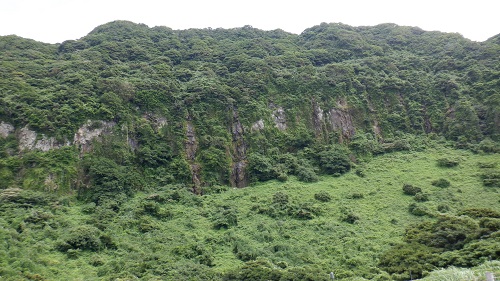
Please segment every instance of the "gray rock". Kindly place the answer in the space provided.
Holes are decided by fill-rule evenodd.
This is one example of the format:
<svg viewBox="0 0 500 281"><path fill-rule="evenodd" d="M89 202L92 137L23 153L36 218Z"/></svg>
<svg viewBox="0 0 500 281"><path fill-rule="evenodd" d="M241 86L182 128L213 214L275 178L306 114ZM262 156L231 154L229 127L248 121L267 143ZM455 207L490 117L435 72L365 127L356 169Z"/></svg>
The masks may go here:
<svg viewBox="0 0 500 281"><path fill-rule="evenodd" d="M264 121L261 119L260 119L251 126L251 131L260 131L264 129Z"/></svg>
<svg viewBox="0 0 500 281"><path fill-rule="evenodd" d="M11 124L7 123L6 123L2 121L0 124L0 137L5 138L9 137L8 136L14 132L15 128Z"/></svg>

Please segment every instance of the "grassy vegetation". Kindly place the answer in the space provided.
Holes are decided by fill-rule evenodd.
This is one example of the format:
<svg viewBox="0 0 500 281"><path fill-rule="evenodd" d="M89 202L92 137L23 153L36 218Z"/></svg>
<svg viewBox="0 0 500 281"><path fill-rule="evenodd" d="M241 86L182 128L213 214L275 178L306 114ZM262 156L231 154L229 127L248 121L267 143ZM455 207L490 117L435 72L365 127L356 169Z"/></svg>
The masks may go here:
<svg viewBox="0 0 500 281"><path fill-rule="evenodd" d="M500 276L500 261L493 261L491 262L487 262L479 266L472 268L468 269L452 267L446 269L442 269L434 271L427 277L422 279L422 281L460 281L464 280L477 281L481 281L486 280L486 272L491 272L496 277Z"/></svg>
<svg viewBox="0 0 500 281"><path fill-rule="evenodd" d="M126 280L135 278L177 280L225 280L241 278L248 280L328 280L328 272L334 272L337 279L348 280L357 278L389 280L391 276L378 267L381 254L402 242L407 227L418 222L435 220L434 216L442 212L457 214L467 208L487 208L500 213L498 188L484 186L481 179L481 163L499 163L498 155L474 154L468 151L437 147L421 152L398 152L380 156L339 177L322 176L316 183L302 183L291 177L286 182L270 181L242 189L212 188L210 194L195 196L181 186L169 185L159 189L139 192L129 199L117 197L98 204L79 201L73 196L56 198L49 193L5 188L1 193L0 242L0 277L4 280L19 280L20 276L30 280ZM418 187L429 196L426 202L416 202L414 196L405 195L402 188L406 183ZM427 215L415 216L407 210L413 202L426 209ZM446 157L460 160L455 167L439 167L438 160ZM436 186L432 183L443 178L451 183L448 187ZM362 166L362 177L357 171Z"/></svg>

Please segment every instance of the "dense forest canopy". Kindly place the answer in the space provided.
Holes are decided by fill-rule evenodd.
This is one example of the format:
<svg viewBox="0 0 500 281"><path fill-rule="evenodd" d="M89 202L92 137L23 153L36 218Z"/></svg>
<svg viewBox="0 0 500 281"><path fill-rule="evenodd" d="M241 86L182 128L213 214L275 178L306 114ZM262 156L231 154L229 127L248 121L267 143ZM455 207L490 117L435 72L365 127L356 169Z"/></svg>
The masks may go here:
<svg viewBox="0 0 500 281"><path fill-rule="evenodd" d="M374 156L392 152L423 150L435 142L477 153L499 153L500 146L500 34L482 42L473 42L457 34L425 31L419 28L387 24L365 27L354 27L338 23L324 23L307 29L298 36L281 30L264 31L248 26L230 29L201 29L173 30L167 27L151 27L126 21L115 21L97 27L83 38L56 44L45 44L13 35L0 37L0 188L7 192L3 199L20 190L78 197L78 201L115 211L136 193L161 188L175 192L186 189L198 195L220 192L228 186L241 187L270 180L285 182L292 178L304 183L316 182L324 175L340 176L357 167L361 167ZM277 196L274 208L281 209L270 216L315 214L314 210L304 205L290 207L286 198ZM96 238L104 229L97 224L84 230L97 241L87 248L114 247L104 236ZM484 185L496 187L500 185L498 169L493 165L483 175ZM391 272L391 257L402 253L406 246L384 255L383 265L389 273L402 274L399 268ZM219 228L229 228L236 223L231 220L234 210L221 206L223 215ZM153 199L157 202L195 200L180 192L177 199ZM211 266L199 250L191 249L204 265ZM408 243L417 243L419 233L407 234ZM66 251L80 247L69 242L58 248ZM266 264L257 263L246 266L268 268ZM458 222L477 226L478 222ZM247 257L243 261L255 260Z"/></svg>

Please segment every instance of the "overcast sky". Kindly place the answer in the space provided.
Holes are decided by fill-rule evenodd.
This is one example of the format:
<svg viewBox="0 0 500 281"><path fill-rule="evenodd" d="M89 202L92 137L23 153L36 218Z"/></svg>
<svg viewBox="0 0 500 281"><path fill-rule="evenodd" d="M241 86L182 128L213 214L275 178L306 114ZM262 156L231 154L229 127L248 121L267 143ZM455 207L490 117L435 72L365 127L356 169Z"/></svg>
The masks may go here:
<svg viewBox="0 0 500 281"><path fill-rule="evenodd" d="M244 1L232 0L174 0L143 0L139 1L133 0L0 0L0 35L14 34L44 42L55 43L83 37L97 26L115 20L128 20L138 23L144 23L151 27L159 25L177 29L217 27L229 28L247 25L266 30L279 29L299 34L305 29L324 22L340 22L355 26L375 25L382 23L395 23L399 25L417 26L425 30L436 30L446 32L457 32L472 40L481 41L500 33L500 0L364 0L310 0L306 1L298 0L248 0Z"/></svg>

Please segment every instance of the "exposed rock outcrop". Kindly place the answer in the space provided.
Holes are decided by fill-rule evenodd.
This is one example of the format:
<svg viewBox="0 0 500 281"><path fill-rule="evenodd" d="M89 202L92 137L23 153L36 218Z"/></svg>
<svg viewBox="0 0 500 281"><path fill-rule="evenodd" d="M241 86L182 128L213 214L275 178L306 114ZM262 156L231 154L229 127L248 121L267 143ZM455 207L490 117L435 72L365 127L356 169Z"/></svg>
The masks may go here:
<svg viewBox="0 0 500 281"><path fill-rule="evenodd" d="M200 165L195 162L197 149L198 149L198 144L196 138L194 127L191 121L191 117L188 117L188 121L186 123L186 133L185 148L187 159L189 164L192 177L192 182L193 186L192 189L193 193L197 194L201 194L201 186L200 173L201 169Z"/></svg>
<svg viewBox="0 0 500 281"><path fill-rule="evenodd" d="M285 112L283 108L284 107L274 105L272 102L269 106L273 110L272 114L272 118L275 124L276 128L277 128L280 130L286 130L287 128Z"/></svg>
<svg viewBox="0 0 500 281"><path fill-rule="evenodd" d="M28 127L25 127L20 130L18 135L19 143L19 151L28 150L35 150L48 151L53 149L57 149L63 146L68 146L71 144L68 142L62 143L58 141L53 137L47 137L43 133L41 138L38 138L38 134L34 131L29 129Z"/></svg>
<svg viewBox="0 0 500 281"><path fill-rule="evenodd" d="M81 152L87 152L91 149L92 141L97 138L103 135L111 134L111 131L116 124L115 122L109 121L110 122L104 121L94 121L88 120L83 126L79 128L77 132L75 133L73 143L79 147Z"/></svg>
<svg viewBox="0 0 500 281"><path fill-rule="evenodd" d="M67 141L63 143L59 142L53 137L46 137L46 136L42 134L42 138L36 141L34 149L35 148L36 150L47 151L60 148L64 146L69 146L71 142Z"/></svg>
<svg viewBox="0 0 500 281"><path fill-rule="evenodd" d="M240 188L247 186L248 182L246 171L247 164L246 155L246 144L244 140L244 130L239 118L237 107L233 107L233 113L231 130L232 136L232 157L233 163L232 165L230 181L232 186ZM257 122L262 121L262 129L263 127L263 122L264 121L260 120Z"/></svg>
<svg viewBox="0 0 500 281"><path fill-rule="evenodd" d="M15 127L8 123L6 123L2 121L0 124L0 137L5 138L6 138L10 135L14 133Z"/></svg>
<svg viewBox="0 0 500 281"><path fill-rule="evenodd" d="M18 135L19 143L19 149L20 151L27 150L33 150L35 146L37 135L38 134L34 131L30 130L26 127L25 127L20 130Z"/></svg>
<svg viewBox="0 0 500 281"><path fill-rule="evenodd" d="M321 136L323 132L324 116L324 112L313 98L312 102L313 110L313 124L316 137L320 137Z"/></svg>
<svg viewBox="0 0 500 281"><path fill-rule="evenodd" d="M348 111L341 109L334 108L329 110L327 114L328 122L331 127L333 131L337 131L341 133L339 141L343 143L344 139L349 139L354 136L355 130L353 124L352 119Z"/></svg>
<svg viewBox="0 0 500 281"><path fill-rule="evenodd" d="M259 120L253 124L252 123L251 130L252 131L259 131L263 130L265 126L264 125L264 121L261 119Z"/></svg>
<svg viewBox="0 0 500 281"><path fill-rule="evenodd" d="M167 120L165 117L161 116L151 113L147 113L143 115L143 117L152 123L154 130L158 132L160 130L165 126L168 124Z"/></svg>

